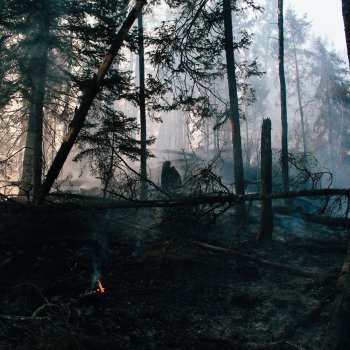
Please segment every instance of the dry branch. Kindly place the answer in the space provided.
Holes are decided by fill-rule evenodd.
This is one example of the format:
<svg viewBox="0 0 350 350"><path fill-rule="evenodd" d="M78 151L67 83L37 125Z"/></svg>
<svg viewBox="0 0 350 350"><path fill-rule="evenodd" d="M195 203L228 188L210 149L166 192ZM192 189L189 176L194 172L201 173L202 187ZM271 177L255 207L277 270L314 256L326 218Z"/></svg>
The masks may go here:
<svg viewBox="0 0 350 350"><path fill-rule="evenodd" d="M297 276L312 278L318 277L315 273L305 271L292 266L281 264L276 263L263 259L261 259L251 255L243 253L230 249L225 248L204 243L196 241L193 241L194 244L201 248L220 253L232 255L240 258L246 260L254 262L260 265L270 267L276 269L280 271L287 272Z"/></svg>

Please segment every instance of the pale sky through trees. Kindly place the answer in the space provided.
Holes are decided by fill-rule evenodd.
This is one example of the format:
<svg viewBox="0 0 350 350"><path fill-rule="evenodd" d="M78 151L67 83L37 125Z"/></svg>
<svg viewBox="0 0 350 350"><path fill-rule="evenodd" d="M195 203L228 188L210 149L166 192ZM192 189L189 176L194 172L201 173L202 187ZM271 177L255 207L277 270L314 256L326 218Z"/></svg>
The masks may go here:
<svg viewBox="0 0 350 350"><path fill-rule="evenodd" d="M313 24L313 33L324 38L327 37L331 46L334 44L334 48L342 54L342 56L346 55L346 47L343 21L342 14L341 0L285 0L285 6L286 10L290 6L296 10L299 15L307 13L309 20L311 20Z"/></svg>

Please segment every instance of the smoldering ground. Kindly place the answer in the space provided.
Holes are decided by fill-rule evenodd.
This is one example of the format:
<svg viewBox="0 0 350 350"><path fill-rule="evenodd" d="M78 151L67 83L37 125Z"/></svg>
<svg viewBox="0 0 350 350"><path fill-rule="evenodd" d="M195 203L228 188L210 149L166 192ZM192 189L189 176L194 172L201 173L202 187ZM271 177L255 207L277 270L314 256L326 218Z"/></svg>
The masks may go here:
<svg viewBox="0 0 350 350"><path fill-rule="evenodd" d="M206 226L191 216L181 223L182 209L175 211L150 209L64 212L60 213L49 211L39 217L30 212L11 215L1 212L1 272L2 276L0 322L1 331L0 344L2 349L95 349L100 348L141 349L318 349L326 332L331 299L318 307L319 303L331 293L346 251L347 230L325 227L283 214L275 214L274 238L271 249L262 249L256 244L255 237L259 229L259 208L254 205L249 210L250 219L247 225L239 227L233 208L219 217L216 222ZM98 297L86 297L94 273L98 273L106 292ZM228 252L224 253L198 246L193 242L203 242L212 246L228 248ZM308 277L277 268L278 264L307 272ZM260 264L258 259L271 261L277 266ZM230 253L230 249L245 254L248 258ZM255 256L258 261L250 260L248 256Z"/></svg>

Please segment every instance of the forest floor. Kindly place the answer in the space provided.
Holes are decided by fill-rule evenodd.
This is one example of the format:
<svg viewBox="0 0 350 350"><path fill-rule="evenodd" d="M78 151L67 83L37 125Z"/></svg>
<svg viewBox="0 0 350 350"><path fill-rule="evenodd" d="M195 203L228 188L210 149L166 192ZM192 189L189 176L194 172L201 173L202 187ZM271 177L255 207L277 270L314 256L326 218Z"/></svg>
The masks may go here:
<svg viewBox="0 0 350 350"><path fill-rule="evenodd" d="M14 213L3 210L0 214L0 349L36 349L40 350L89 349L181 349L185 350L274 349L280 350L319 349L326 331L332 297L338 274L346 254L348 237L348 230L315 224L276 212L272 246L260 247L255 238L259 230L259 208L255 205L250 209L248 222L242 226L229 210L213 224L196 222L189 209L92 210L70 211L30 210ZM102 283L106 292L97 294L97 277ZM211 246L227 247L229 251L214 250ZM294 266L295 270L284 269L282 265ZM259 263L265 259L276 265ZM245 255L254 256L256 260L249 259Z"/></svg>

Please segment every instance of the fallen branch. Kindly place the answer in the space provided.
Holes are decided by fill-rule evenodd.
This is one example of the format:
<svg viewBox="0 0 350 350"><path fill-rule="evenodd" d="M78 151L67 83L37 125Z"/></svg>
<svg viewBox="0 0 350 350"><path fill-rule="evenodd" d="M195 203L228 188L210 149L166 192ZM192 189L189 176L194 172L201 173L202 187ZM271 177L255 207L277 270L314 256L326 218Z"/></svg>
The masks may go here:
<svg viewBox="0 0 350 350"><path fill-rule="evenodd" d="M31 316L13 315L0 315L0 319L12 321L24 321L37 320L41 321L44 320L52 322L52 319L48 316L38 316L38 314L48 308L53 308L60 309L64 306L49 303L45 303L37 308L38 309L34 310Z"/></svg>
<svg viewBox="0 0 350 350"><path fill-rule="evenodd" d="M294 217L307 221L320 224L327 226L336 227L350 228L350 219L343 217L332 217L305 213L300 207L296 208L287 206L278 206L274 208L275 213L277 213Z"/></svg>
<svg viewBox="0 0 350 350"><path fill-rule="evenodd" d="M6 259L0 264L0 268L1 268L9 264L14 258L15 257L10 257Z"/></svg>
<svg viewBox="0 0 350 350"><path fill-rule="evenodd" d="M288 272L294 275L299 276L311 278L318 277L314 273L305 271L292 266L281 264L276 263L263 259L258 258L254 256L233 250L196 241L193 241L194 244L199 247L208 250L224 254L227 254L235 256L245 260L251 261L263 266L267 266L284 272Z"/></svg>
<svg viewBox="0 0 350 350"><path fill-rule="evenodd" d="M0 315L0 319L5 320L16 321L20 321L37 320L50 320L49 317L45 316L46 317L40 317L26 316L8 315Z"/></svg>

